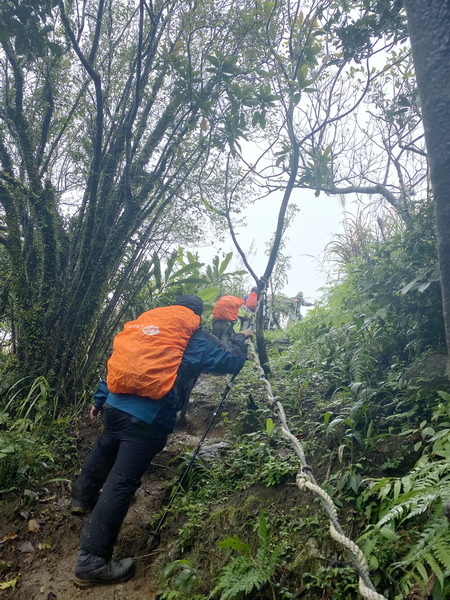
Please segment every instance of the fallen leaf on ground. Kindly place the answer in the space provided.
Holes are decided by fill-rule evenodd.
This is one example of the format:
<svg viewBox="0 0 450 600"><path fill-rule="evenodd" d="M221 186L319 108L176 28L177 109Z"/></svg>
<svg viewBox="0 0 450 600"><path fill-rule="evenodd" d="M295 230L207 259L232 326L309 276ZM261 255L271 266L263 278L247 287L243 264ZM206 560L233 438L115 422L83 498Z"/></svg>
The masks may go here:
<svg viewBox="0 0 450 600"><path fill-rule="evenodd" d="M40 526L38 522L34 519L31 519L28 523L28 530L33 533L35 533L39 531L40 530Z"/></svg>
<svg viewBox="0 0 450 600"><path fill-rule="evenodd" d="M17 534L13 533L9 534L7 534L0 540L0 544L2 544L8 541L16 539L19 537Z"/></svg>
<svg viewBox="0 0 450 600"><path fill-rule="evenodd" d="M26 553L30 553L35 552L35 549L31 542L27 541L19 546L18 549L20 551Z"/></svg>
<svg viewBox="0 0 450 600"><path fill-rule="evenodd" d="M55 494L41 498L40 499L39 501L42 503L50 502L54 501L57 497L57 495Z"/></svg>
<svg viewBox="0 0 450 600"><path fill-rule="evenodd" d="M13 578L15 579L9 580L10 581L0 583L0 590L4 590L10 588L11 588L15 589L16 583L17 585L18 578Z"/></svg>

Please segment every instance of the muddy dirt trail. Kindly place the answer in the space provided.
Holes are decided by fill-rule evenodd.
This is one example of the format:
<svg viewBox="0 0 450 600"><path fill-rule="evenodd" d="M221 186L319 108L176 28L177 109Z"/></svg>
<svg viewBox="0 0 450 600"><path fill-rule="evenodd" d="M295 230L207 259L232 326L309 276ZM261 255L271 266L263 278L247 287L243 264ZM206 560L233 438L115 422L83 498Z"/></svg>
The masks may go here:
<svg viewBox="0 0 450 600"><path fill-rule="evenodd" d="M160 573L165 564L179 557L172 557L170 551L170 540L162 531L161 544L152 552L148 551L150 524L154 524L154 516L167 501L169 490L177 476L170 460L184 451L195 447L203 433L220 398L219 390L225 386L228 380L224 377L203 376L193 392L185 426L178 425L164 450L154 460L144 477L122 527L115 550L116 557L132 556L137 558L136 574L130 581L110 586L96 586L80 590L73 585L73 574L78 538L85 519L70 514L70 485L64 485L39 493L37 498L32 492L4 503L0 510L0 581L12 586L0 591L0 598L19 600L152 600L156 598L160 582ZM80 456L84 456L97 437L100 429L86 422L80 427ZM223 440L223 428L215 422L203 445L210 445Z"/></svg>

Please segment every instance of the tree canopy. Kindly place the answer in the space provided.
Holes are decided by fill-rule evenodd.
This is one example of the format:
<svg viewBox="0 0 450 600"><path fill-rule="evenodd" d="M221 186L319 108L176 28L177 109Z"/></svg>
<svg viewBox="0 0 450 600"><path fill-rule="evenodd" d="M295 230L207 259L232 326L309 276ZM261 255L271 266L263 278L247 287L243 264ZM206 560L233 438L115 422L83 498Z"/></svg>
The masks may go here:
<svg viewBox="0 0 450 600"><path fill-rule="evenodd" d="M246 267L262 288L272 275L285 228L286 212L296 189L313 189L316 194L369 196L406 223L428 195L427 164L419 104L401 2L298 1L203 0L199 2L102 0L66 3L58 1L4 5L0 17L2 103L0 109L0 267L4 275L0 312L7 325L16 372L53 377L60 391L73 389L94 371L127 307L145 289L160 287L161 262L170 261L174 248L202 239L211 219L216 228L229 228ZM235 218L244 203L278 192L281 196L279 215L265 272L256 275L236 237Z"/></svg>
<svg viewBox="0 0 450 600"><path fill-rule="evenodd" d="M227 119L241 102L232 90L238 78L252 78L237 62L245 41L241 27L253 27L253 20L245 25L243 18L254 6L233 2L109 2L101 1L85 3L47 3L25 7L10 7L2 12L2 102L0 126L2 257L6 269L3 312L10 317L13 349L23 372L53 374L59 382L79 379L110 335L119 314L151 275L153 254L164 256L171 244L199 239L207 210L200 200L201 181L212 171L220 151L235 139L242 128L240 124L230 133Z"/></svg>

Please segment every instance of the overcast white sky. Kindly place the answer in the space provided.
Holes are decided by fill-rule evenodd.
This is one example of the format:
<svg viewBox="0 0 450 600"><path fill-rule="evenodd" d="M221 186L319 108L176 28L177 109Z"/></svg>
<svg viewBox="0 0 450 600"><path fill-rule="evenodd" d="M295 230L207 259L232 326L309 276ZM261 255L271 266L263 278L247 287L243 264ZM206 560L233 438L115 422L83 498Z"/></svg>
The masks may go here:
<svg viewBox="0 0 450 600"><path fill-rule="evenodd" d="M286 295L294 297L298 291L303 291L305 298L317 299L321 296L319 289L326 284L327 276L321 265L322 254L326 246L336 233L342 233L343 209L337 197L327 197L324 193L315 198L313 191L297 190L292 193L291 203L295 203L300 209L287 233L288 241L284 253L291 257L291 268L288 282L283 291ZM258 276L262 275L267 263L265 252L266 244L273 236L276 226L280 200L274 195L249 206L245 212L248 227L239 229L239 240L243 248L248 254L253 243L255 252L251 254L250 263ZM198 250L202 259L210 261L217 251L231 252L238 257L238 253L230 242Z"/></svg>
<svg viewBox="0 0 450 600"><path fill-rule="evenodd" d="M295 203L300 209L286 235L288 239L285 250L285 254L291 257L291 269L289 275L289 280L283 292L292 297L299 291L303 291L305 297L319 298L319 288L326 284L327 276L321 265L322 254L326 246L335 234L343 231L342 220L343 220L342 207L336 197L328 197L323 194L316 198L313 192L304 190L297 190L292 193L291 203ZM253 239L255 244L259 251L253 260L257 274L262 274L267 262L267 258L264 254L265 245L273 235L277 222L279 203L271 199L263 199L248 209L248 223L244 239L249 238L248 247Z"/></svg>

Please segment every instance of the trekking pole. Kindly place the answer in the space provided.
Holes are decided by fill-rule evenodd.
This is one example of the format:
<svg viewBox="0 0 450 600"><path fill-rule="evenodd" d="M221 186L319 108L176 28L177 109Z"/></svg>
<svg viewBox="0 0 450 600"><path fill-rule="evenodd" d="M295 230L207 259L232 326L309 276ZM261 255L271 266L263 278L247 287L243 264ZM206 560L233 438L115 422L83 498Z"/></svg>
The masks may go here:
<svg viewBox="0 0 450 600"><path fill-rule="evenodd" d="M238 374L236 372L230 379L223 391L219 402L202 436L189 461L179 479L168 503L165 508L164 512L157 524L155 530L151 531L147 544L148 550L154 550L159 546L160 540L160 536L159 532L162 526L165 522L168 516L171 506L175 500L176 494L181 487L194 462L203 443L207 435L231 388Z"/></svg>

